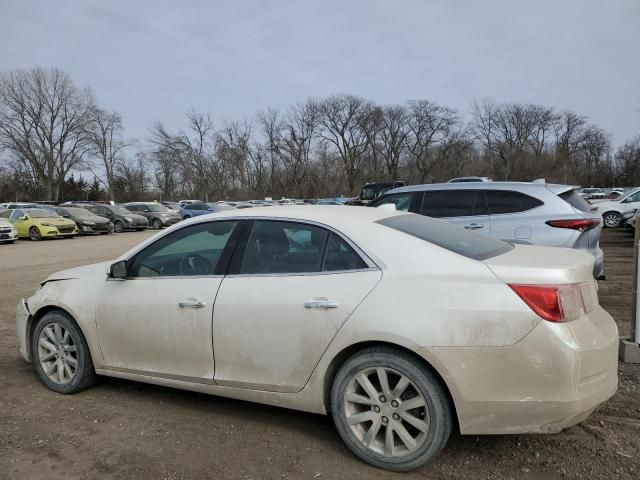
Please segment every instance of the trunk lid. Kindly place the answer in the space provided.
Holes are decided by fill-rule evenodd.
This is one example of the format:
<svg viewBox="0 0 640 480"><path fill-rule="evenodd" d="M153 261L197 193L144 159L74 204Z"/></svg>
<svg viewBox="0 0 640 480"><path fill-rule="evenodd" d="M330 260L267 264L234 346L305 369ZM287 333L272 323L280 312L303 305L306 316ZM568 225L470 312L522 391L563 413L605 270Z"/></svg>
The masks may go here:
<svg viewBox="0 0 640 480"><path fill-rule="evenodd" d="M483 263L499 278L506 283L511 284L562 284L584 282L593 282L593 271L594 257L585 251L569 248L547 247L516 244L512 250L501 255L484 260Z"/></svg>

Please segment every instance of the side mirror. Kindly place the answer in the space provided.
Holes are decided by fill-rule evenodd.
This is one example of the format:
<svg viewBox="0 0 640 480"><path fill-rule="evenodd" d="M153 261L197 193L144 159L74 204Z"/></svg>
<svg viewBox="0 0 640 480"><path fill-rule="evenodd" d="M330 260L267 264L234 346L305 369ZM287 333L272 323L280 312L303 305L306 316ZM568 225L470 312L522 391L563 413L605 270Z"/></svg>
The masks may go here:
<svg viewBox="0 0 640 480"><path fill-rule="evenodd" d="M66 215L62 215L63 218L70 218L70 216L65 214Z"/></svg>
<svg viewBox="0 0 640 480"><path fill-rule="evenodd" d="M127 268L126 261L122 260L111 265L109 272L109 278L118 278L122 279L127 277Z"/></svg>
<svg viewBox="0 0 640 480"><path fill-rule="evenodd" d="M147 208L145 208L144 211L145 213L149 213L151 210Z"/></svg>
<svg viewBox="0 0 640 480"><path fill-rule="evenodd" d="M23 217L19 217L19 220L27 220L30 218L26 215L21 216Z"/></svg>

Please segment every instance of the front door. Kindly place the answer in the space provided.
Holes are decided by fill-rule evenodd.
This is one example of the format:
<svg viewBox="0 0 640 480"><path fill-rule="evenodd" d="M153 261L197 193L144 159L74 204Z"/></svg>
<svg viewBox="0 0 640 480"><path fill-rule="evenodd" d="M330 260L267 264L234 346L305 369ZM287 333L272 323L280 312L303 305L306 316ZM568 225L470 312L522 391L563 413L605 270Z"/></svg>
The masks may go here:
<svg viewBox="0 0 640 480"><path fill-rule="evenodd" d="M216 362L215 381L219 384L253 389L295 393L303 388L328 345L357 306L375 286L381 277L381 273L365 256L360 254L341 236L320 226L305 223L268 220L257 220L246 229L245 237L238 246L229 274L223 281L216 300L213 323L213 339Z"/></svg>
<svg viewBox="0 0 640 480"><path fill-rule="evenodd" d="M212 345L212 315L214 302L222 280L231 244L230 239L238 221L217 221L197 224L182 228L160 238L127 261L127 279L107 279L99 296L96 309L96 318L100 345L107 368L171 378L212 381L214 370L214 359Z"/></svg>

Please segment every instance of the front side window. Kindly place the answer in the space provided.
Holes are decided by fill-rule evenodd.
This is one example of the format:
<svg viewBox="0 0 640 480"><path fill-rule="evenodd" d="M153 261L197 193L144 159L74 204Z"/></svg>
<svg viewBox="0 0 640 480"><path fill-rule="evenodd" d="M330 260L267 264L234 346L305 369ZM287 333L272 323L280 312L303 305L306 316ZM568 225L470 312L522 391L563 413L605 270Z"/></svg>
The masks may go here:
<svg viewBox="0 0 640 480"><path fill-rule="evenodd" d="M339 236L321 227L302 223L277 221L256 221L249 236L239 273L244 274L287 274L328 272L360 269L368 267L360 256Z"/></svg>
<svg viewBox="0 0 640 480"><path fill-rule="evenodd" d="M11 220L17 220L24 216L24 212L25 211L16 209L12 211L11 216L10 215Z"/></svg>
<svg viewBox="0 0 640 480"><path fill-rule="evenodd" d="M230 237L238 222L234 221L221 221L217 222L202 223L183 228L161 238L137 254L129 263L128 277L160 277L183 276L206 276L215 275L222 253L228 242Z"/></svg>
<svg viewBox="0 0 640 480"><path fill-rule="evenodd" d="M414 193L412 192L405 193L391 194L382 197L370 206L377 207L386 204L395 204L396 210L401 211L409 211L413 199Z"/></svg>
<svg viewBox="0 0 640 480"><path fill-rule="evenodd" d="M544 204L538 199L522 193L514 191L502 190L486 190L486 197L491 215L523 212L537 207Z"/></svg>
<svg viewBox="0 0 640 480"><path fill-rule="evenodd" d="M3 218L10 218L11 215L13 211L11 210L5 210L1 212L0 213L0 217Z"/></svg>

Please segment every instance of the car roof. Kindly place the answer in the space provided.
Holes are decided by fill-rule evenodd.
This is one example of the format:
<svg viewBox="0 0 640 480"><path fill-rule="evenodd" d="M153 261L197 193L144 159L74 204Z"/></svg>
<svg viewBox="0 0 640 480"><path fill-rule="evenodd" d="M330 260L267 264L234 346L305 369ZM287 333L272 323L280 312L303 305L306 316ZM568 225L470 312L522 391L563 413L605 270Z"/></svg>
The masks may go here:
<svg viewBox="0 0 640 480"><path fill-rule="evenodd" d="M567 185L541 183L523 182L463 182L459 183L445 183L423 184L400 187L386 192L385 195L396 193L436 190L467 190L472 189L476 190L480 189L493 190L516 190L520 191L546 189L550 190L555 193L559 193L576 188L578 187Z"/></svg>

